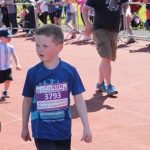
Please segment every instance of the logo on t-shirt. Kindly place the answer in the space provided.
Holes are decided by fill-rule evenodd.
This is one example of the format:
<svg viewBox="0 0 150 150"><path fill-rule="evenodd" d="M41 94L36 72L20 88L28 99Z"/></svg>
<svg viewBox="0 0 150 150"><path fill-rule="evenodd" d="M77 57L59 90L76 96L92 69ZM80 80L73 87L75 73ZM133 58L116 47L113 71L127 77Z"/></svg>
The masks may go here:
<svg viewBox="0 0 150 150"><path fill-rule="evenodd" d="M119 4L117 3L120 3L120 0L106 0L106 4L108 4L108 7L107 8L111 11L115 11L119 10Z"/></svg>
<svg viewBox="0 0 150 150"><path fill-rule="evenodd" d="M5 49L4 52L4 54L8 54L8 49Z"/></svg>

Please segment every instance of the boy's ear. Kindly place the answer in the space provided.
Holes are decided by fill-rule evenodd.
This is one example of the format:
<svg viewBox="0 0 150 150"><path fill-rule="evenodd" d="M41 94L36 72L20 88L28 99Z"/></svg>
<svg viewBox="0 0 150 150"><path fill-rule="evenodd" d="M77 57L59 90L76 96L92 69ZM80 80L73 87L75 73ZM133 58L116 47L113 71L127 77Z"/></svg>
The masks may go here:
<svg viewBox="0 0 150 150"><path fill-rule="evenodd" d="M57 48L58 52L60 52L63 48L63 44L59 44Z"/></svg>

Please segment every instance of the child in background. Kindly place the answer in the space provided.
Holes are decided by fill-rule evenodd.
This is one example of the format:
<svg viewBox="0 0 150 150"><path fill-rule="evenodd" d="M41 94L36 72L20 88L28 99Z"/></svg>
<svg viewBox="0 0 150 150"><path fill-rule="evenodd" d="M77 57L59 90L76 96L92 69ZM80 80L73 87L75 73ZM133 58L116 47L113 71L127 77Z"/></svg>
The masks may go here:
<svg viewBox="0 0 150 150"><path fill-rule="evenodd" d="M38 28L35 34L36 51L39 58L40 58L41 62L28 70L24 87L23 92L24 99L22 109L22 132L21 136L24 141L32 141L29 132L28 125L30 113L31 110L32 135L35 141L36 146L38 150L71 150L71 121L72 119L70 107L70 92L73 95L77 111L81 119L84 128L83 133L81 140L90 143L92 140L92 136L89 125L88 121L86 104L83 98L82 94L85 90L79 75L75 67L63 61L59 58L59 54L63 48L64 37L62 29L58 25L52 24L47 24Z"/></svg>
<svg viewBox="0 0 150 150"><path fill-rule="evenodd" d="M71 29L71 39L77 38L76 37L77 26L76 23L76 17L77 11L76 7L74 3L74 0L70 0L70 2L67 1L66 10L67 16L65 21L65 25ZM72 21L72 25L68 23L71 21Z"/></svg>
<svg viewBox="0 0 150 150"><path fill-rule="evenodd" d="M63 1L64 0L54 0L55 7L56 11L54 18L54 23L57 25L61 26L61 16L63 5L62 7Z"/></svg>
<svg viewBox="0 0 150 150"><path fill-rule="evenodd" d="M41 13L39 15L38 13L38 17L42 22L43 24L47 24L48 8L47 3L47 2L43 0L39 0L35 3L38 3L36 4L40 6Z"/></svg>
<svg viewBox="0 0 150 150"><path fill-rule="evenodd" d="M4 28L0 30L0 41L1 39L0 46L0 59L1 63L0 68L0 83L4 83L4 89L2 93L2 96L7 98L11 97L10 96L8 92L8 89L10 85L10 81L14 80L13 79L12 74L12 65L11 54L16 64L16 70L21 70L21 67L17 56L12 45L9 44L11 40L12 36L13 37L9 29L5 28Z"/></svg>

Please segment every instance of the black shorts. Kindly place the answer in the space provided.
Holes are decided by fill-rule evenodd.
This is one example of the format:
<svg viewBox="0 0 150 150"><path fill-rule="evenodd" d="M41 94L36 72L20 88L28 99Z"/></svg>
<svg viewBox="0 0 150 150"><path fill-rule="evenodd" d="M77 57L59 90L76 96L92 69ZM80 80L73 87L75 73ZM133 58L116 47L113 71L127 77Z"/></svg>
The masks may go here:
<svg viewBox="0 0 150 150"><path fill-rule="evenodd" d="M61 140L57 141L45 139L35 139L35 144L37 148L37 150L71 150L71 138L66 140Z"/></svg>
<svg viewBox="0 0 150 150"><path fill-rule="evenodd" d="M62 9L57 9L55 15L56 18L60 18L61 17Z"/></svg>
<svg viewBox="0 0 150 150"><path fill-rule="evenodd" d="M7 80L11 80L12 81L13 80L12 75L12 69L10 68L6 70L0 70L0 83L3 83Z"/></svg>

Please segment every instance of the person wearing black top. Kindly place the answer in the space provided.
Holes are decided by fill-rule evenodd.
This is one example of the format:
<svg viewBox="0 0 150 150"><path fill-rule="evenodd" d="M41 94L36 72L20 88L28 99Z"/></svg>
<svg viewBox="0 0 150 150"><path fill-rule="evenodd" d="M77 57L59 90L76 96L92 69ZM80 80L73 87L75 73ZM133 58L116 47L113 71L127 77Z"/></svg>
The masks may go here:
<svg viewBox="0 0 150 150"><path fill-rule="evenodd" d="M85 36L89 36L91 32L91 28L90 23L88 19L88 10L92 8L94 8L95 14L92 32L97 46L97 50L101 58L102 58L101 61L99 69L99 77L98 82L96 86L97 89L107 93L107 94L111 96L118 93L118 92L112 84L111 81L111 61L115 61L116 57L117 43L118 39L118 35L120 20L120 15L121 7L126 11L128 12L129 10L128 0L87 0L82 10L83 16L86 26L84 34ZM106 85L104 81L104 79L106 81Z"/></svg>

